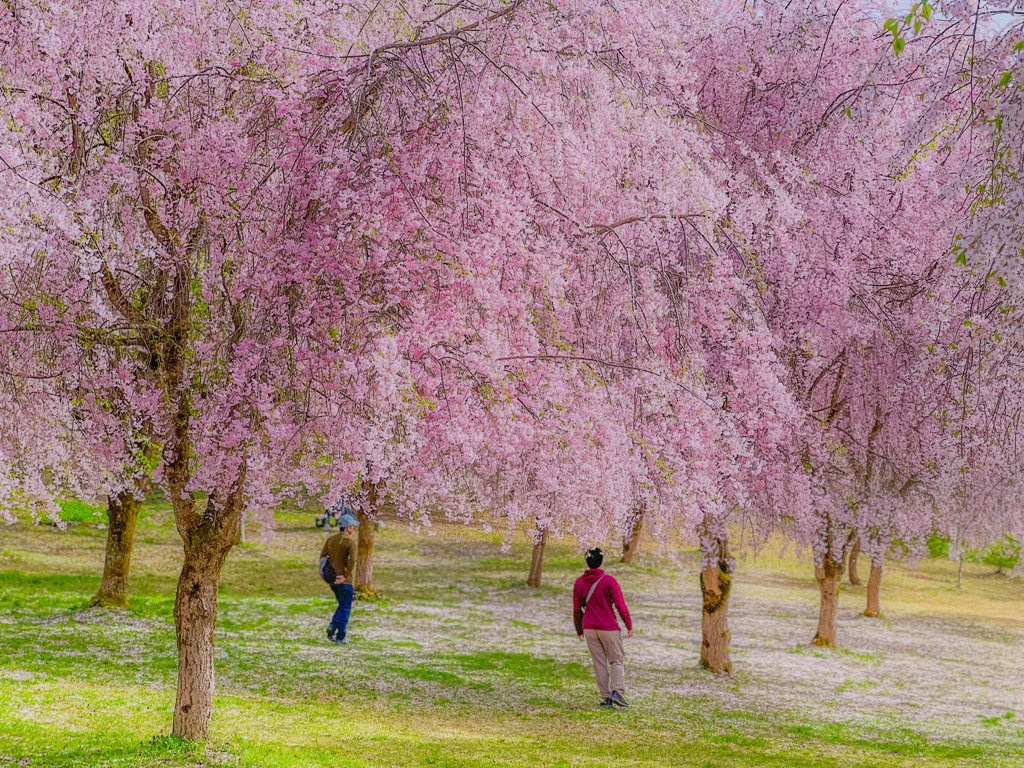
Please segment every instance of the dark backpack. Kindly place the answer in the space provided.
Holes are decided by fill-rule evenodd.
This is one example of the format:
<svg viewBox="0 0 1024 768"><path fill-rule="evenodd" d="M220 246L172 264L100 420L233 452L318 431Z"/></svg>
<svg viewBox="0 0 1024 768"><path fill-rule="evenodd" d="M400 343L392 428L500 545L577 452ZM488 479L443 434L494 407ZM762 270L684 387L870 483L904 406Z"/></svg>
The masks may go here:
<svg viewBox="0 0 1024 768"><path fill-rule="evenodd" d="M324 556L320 558L319 570L321 578L329 585L334 585L337 577L337 573L329 557Z"/></svg>

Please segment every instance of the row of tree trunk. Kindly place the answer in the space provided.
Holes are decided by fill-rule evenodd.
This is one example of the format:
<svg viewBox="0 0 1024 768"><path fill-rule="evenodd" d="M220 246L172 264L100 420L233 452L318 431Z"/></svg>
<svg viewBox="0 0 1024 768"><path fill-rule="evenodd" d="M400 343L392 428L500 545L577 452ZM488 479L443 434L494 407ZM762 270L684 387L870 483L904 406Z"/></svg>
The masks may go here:
<svg viewBox="0 0 1024 768"><path fill-rule="evenodd" d="M125 491L108 497L107 513L108 521L103 574L100 587L90 603L90 607L129 609L128 589L130 566L136 527L142 503L133 493ZM357 561L353 578L353 585L360 596L373 598L377 596L373 584L373 555L376 523L378 517L379 489L371 485L368 495L367 511L359 510L356 515L359 521ZM245 538L243 513L235 543L244 543Z"/></svg>
<svg viewBox="0 0 1024 768"><path fill-rule="evenodd" d="M544 556L549 535L549 531L545 528L538 528L537 535L533 548L530 567L527 579L527 585L536 588L541 587ZM639 548L644 517L644 511L642 506L633 520L629 533L624 538L621 562L625 564L632 564Z"/></svg>
<svg viewBox="0 0 1024 768"><path fill-rule="evenodd" d="M238 539L243 521L240 495L231 494L223 500L212 499L222 512L212 520L203 515L176 516L182 536L185 557L177 589L175 612L179 657L179 676L173 733L182 738L206 740L214 688L213 640L216 622L217 593L223 561ZM730 634L727 617L733 567L726 537L701 536L702 641L700 666L714 673L729 673L732 667L729 654ZM124 608L128 607L128 580L134 535L141 503L134 493L124 493L108 498L108 529L103 580L92 605ZM821 596L818 630L812 642L818 646L835 646L839 587L845 569L843 560L827 556L815 570ZM373 598L373 550L381 487L370 485L367 490L366 507L357 511L359 521L358 550L354 584L359 595ZM882 563L873 560L868 585L868 604L864 616L879 616ZM528 583L540 587L545 550L549 533L543 529L534 547ZM631 563L638 551L643 522L643 512L636 517L623 547L623 562ZM851 549L848 570L851 582L857 583L858 540ZM191 523L182 527L183 518Z"/></svg>
<svg viewBox="0 0 1024 768"><path fill-rule="evenodd" d="M702 598L702 641L700 666L714 673L729 673L732 667L729 652L731 636L727 619L733 564L729 553L727 537L701 536L701 553L704 566L700 574L700 583ZM837 640L837 628L839 589L845 569L843 559L837 561L827 553L821 565L814 569L820 592L819 622L812 644L827 647L835 647ZM883 563L873 559L867 589L867 607L862 615L869 617L881 617L880 597ZM527 584L532 587L540 587L544 556L548 539L548 530L542 530L534 545ZM632 563L638 549L643 520L642 512L635 520L628 536L624 541L622 563ZM849 580L854 586L861 583L857 573L857 563L860 550L860 540L855 537L849 556Z"/></svg>

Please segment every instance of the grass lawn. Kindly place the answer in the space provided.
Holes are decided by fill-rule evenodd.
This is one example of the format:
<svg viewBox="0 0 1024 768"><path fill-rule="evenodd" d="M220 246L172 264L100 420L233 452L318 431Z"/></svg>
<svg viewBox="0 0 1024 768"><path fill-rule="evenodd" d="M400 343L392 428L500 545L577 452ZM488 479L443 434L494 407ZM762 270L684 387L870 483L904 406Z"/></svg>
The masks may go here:
<svg viewBox="0 0 1024 768"><path fill-rule="evenodd" d="M334 647L323 636L334 602L315 570L323 533L313 528L311 514L279 513L272 540L235 548L225 566L216 639L218 690L210 744L203 749L168 739L177 670L172 610L181 546L167 508L155 503L146 506L136 535L130 612L84 610L100 581L105 532L87 517L64 530L21 523L0 528L0 766L552 766L1023 766L1024 753L1024 586L981 566L966 566L963 589L955 590L955 564L939 560L888 568L883 593L884 620L862 619L864 587L843 587L838 652L812 648L818 594L809 563L790 554L741 559L730 609L735 675L716 678L696 668L701 634L697 566L692 551L643 551L637 567L609 566L625 589L638 634L627 642L628 711L601 712L585 648L572 632L569 587L582 568L576 549L549 543L543 588L525 587L530 552L524 542L503 553L499 537L440 525L429 538L392 523L379 534L375 572L386 602L355 605L348 647Z"/></svg>

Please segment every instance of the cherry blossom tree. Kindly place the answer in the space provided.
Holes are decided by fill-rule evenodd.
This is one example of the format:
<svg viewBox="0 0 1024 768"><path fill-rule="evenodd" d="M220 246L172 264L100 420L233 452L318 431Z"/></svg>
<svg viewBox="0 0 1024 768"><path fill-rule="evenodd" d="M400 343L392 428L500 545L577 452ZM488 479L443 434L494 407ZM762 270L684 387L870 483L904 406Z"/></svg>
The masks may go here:
<svg viewBox="0 0 1024 768"><path fill-rule="evenodd" d="M295 470L325 442L341 443L365 426L364 407L341 408L327 421L316 420L310 390L319 382L344 382L350 404L370 395L401 400L402 360L382 318L415 301L456 316L465 269L453 258L410 261L385 248L385 222L411 222L396 174L383 173L387 158L316 131L336 117L342 136L355 134L365 92L351 104L365 69L334 81L338 48L294 55L309 42L359 37L351 19L323 16L315 5L265 8L241 20L225 8L72 3L4 7L4 22L13 32L1 51L7 92L4 151L5 252L10 260L46 275L53 300L42 319L49 342L70 352L51 361L56 367L79 354L86 335L100 339L88 364L74 371L86 401L111 402L123 395L134 418L152 424L163 451L164 475L185 554L174 607L180 665L173 734L190 740L207 738L214 686L213 645L219 572L235 539L244 502L268 508L272 490L302 477ZM335 182L333 202L359 203L322 210L301 184L313 171ZM308 19L322 35L295 28L295 16ZM354 361L366 355L373 361L362 377ZM415 244L404 223L390 233ZM317 155L319 141L333 148L329 160ZM344 458L355 468L367 458L354 452ZM404 279L379 282L389 267ZM349 199L341 191L350 172Z"/></svg>
<svg viewBox="0 0 1024 768"><path fill-rule="evenodd" d="M421 526L440 510L454 521L534 527L538 548L530 577L539 584L546 537L567 532L586 544L636 537L639 509L647 536L700 540L704 667L728 671L729 527L743 521L762 539L781 525L813 551L822 598L817 643L834 645L839 580L852 533L871 557L876 608L882 559L893 539L915 541L983 500L984 532L1012 529L1019 393L1015 262L998 251L1016 224L999 214L981 221L964 253L999 263L965 278L946 257L972 211L961 185L976 154L947 135L963 113L963 92L916 74L962 49L962 37L896 53L878 43L882 7L834 2L723 10L675 1L629 5L580 2L350 6L344 15L313 0L254 7L241 16L228 7L58 0L45 6L10 4L0 11L8 35L0 47L5 122L0 146L4 335L38 353L5 362L4 398L38 409L30 436L6 445L0 495L50 499L43 468L69 461L46 442L56 415L77 407L76 436L111 489L137 498L140 469L155 470L168 489L185 554L174 607L180 664L173 733L190 740L207 738L214 686L213 648L219 575L247 503L264 509L299 486L335 497L358 483L365 489L359 578L372 590L372 525L382 491ZM992 108L1012 115L1013 97L994 96ZM1011 139L994 136L992 158Z"/></svg>
<svg viewBox="0 0 1024 768"><path fill-rule="evenodd" d="M963 157L958 147L935 144L954 121L958 102L925 98L935 92L930 84L919 85L914 73L929 66L935 51L905 52L901 58L874 42L880 22L877 10L865 4L789 5L756 13L739 13L700 60L706 79L700 114L720 136L732 162L733 234L757 266L763 310L776 350L791 371L785 384L807 415L801 454L815 491L788 514L793 535L813 549L822 598L817 644L834 645L839 580L852 532L860 532L879 576L884 550L894 538L921 540L933 522L927 489L943 466L938 417L947 401L931 374L927 350L946 310L942 279L953 239L966 220L965 195L956 192ZM724 78L718 73L736 65L737 50L744 56L743 77Z"/></svg>

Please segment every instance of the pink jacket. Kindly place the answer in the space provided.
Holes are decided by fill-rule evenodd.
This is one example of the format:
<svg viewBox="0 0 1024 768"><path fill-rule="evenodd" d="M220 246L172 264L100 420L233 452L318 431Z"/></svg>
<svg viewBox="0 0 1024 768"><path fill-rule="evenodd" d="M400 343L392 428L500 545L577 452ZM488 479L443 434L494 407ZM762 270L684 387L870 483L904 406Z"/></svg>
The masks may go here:
<svg viewBox="0 0 1024 768"><path fill-rule="evenodd" d="M573 591L574 619L577 634L582 635L584 629L591 629L615 631L620 629L613 610L617 611L627 630L632 630L631 619L621 590L615 578L604 573L602 569L589 569L576 581ZM582 607L592 586L598 579L602 579L583 612Z"/></svg>

